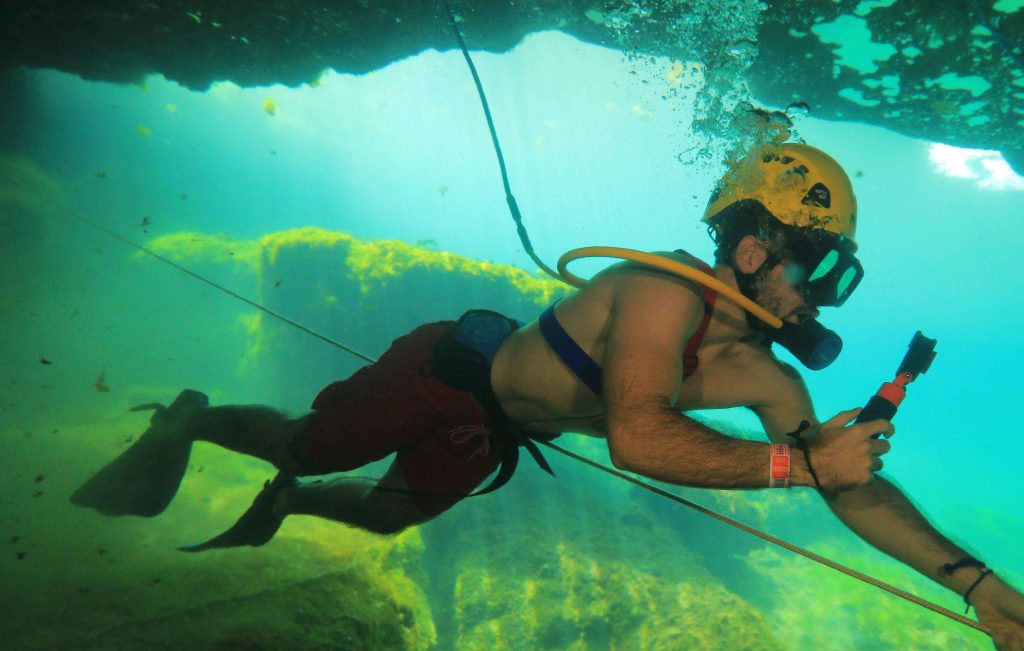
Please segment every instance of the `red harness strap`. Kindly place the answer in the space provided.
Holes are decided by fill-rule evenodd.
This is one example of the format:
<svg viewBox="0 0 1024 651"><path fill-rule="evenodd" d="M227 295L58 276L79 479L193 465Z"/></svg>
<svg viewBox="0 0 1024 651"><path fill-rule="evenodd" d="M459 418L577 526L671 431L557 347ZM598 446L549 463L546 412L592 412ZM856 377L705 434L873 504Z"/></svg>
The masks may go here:
<svg viewBox="0 0 1024 651"><path fill-rule="evenodd" d="M683 361L684 365L683 378L687 378L697 371L699 363L697 353L703 338L709 326L713 314L717 293L704 286L704 315L698 328L688 342L684 352ZM690 256L697 268L706 273L711 274L712 270L710 266L694 257Z"/></svg>

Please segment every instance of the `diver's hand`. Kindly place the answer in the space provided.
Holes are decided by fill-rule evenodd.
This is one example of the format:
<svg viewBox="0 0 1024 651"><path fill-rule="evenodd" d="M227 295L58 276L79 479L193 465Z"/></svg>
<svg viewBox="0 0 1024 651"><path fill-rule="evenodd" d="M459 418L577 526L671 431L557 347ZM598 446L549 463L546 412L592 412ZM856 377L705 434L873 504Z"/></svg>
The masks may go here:
<svg viewBox="0 0 1024 651"><path fill-rule="evenodd" d="M833 493L851 490L872 483L875 473L883 468L880 457L889 451L891 446L887 440L871 438L878 433L888 438L896 432L890 421L876 420L850 425L857 417L862 409L854 409L841 412L828 421L817 426L817 432L812 434L813 440L809 448L811 462L825 491Z"/></svg>
<svg viewBox="0 0 1024 651"><path fill-rule="evenodd" d="M971 594L970 600L974 606L979 621L988 628L997 651L1024 651L1024 596L997 576L993 575L985 578Z"/></svg>

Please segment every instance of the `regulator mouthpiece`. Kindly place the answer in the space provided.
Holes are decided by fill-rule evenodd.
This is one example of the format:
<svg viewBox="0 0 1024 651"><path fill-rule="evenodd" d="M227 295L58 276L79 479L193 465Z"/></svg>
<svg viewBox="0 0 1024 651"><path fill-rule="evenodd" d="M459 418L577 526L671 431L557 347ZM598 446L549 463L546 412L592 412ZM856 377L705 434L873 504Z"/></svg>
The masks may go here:
<svg viewBox="0 0 1024 651"><path fill-rule="evenodd" d="M821 370L832 364L839 355L842 349L842 341L839 335L824 326L814 318L807 318L798 325L784 322L781 328L772 333L772 338L788 350L802 363L811 370Z"/></svg>

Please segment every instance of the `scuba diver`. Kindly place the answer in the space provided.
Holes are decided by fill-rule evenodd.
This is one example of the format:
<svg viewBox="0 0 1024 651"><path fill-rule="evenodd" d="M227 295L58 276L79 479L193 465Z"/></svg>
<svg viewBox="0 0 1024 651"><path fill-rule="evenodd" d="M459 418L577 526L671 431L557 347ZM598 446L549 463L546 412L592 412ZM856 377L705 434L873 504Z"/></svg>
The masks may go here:
<svg viewBox="0 0 1024 651"><path fill-rule="evenodd" d="M834 159L809 145L785 143L761 146L730 167L712 195L703 218L717 246L713 268L680 250L662 256L700 270L783 321L783 328L769 327L725 293L651 266L628 261L612 265L525 326L493 311L472 310L459 320L425 324L397 339L378 361L321 390L309 413L293 419L267 406L209 406L205 395L187 389L168 407L153 403L135 409L154 409L150 427L135 444L89 480L71 497L73 502L108 515L157 515L170 503L183 476L193 441L206 441L271 462L280 471L233 527L207 542L182 549L192 551L268 543L289 514L315 515L385 535L431 520L470 494L498 471L485 493L507 481L523 445L544 465L533 441L572 432L605 438L615 467L672 484L719 489L813 487L848 528L872 545L965 598L1002 649L1024 650L1024 596L933 527L892 482L878 475L895 429L886 419L856 422L860 410L843 411L823 422L816 419L810 395L797 369L777 359L771 344L782 344L811 369L823 368L839 354L840 338L818 322L819 308L843 305L865 273L856 254L857 206L850 179ZM736 439L687 416L689 410L747 407L759 417L769 442ZM353 476L300 481L295 477L347 472L395 453L395 460L375 486Z"/></svg>

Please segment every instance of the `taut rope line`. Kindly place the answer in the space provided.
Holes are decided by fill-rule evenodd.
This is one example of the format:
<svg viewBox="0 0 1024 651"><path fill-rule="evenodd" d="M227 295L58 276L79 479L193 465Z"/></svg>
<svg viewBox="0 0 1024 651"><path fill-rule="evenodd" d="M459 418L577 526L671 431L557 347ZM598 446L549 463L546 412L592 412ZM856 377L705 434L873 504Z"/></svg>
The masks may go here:
<svg viewBox="0 0 1024 651"><path fill-rule="evenodd" d="M237 293L191 270L156 252L121 235L112 229L90 219L69 209L63 209L69 215L95 228L106 235L155 258L191 277L294 327L308 334L370 363L376 362L374 358L339 342L281 314L255 301Z"/></svg>
<svg viewBox="0 0 1024 651"><path fill-rule="evenodd" d="M880 589L982 632L989 633L988 629L981 624L960 614L921 598L913 594L786 541L695 503L680 496L638 479L630 475L591 460L578 454L546 441L538 442L569 457L641 487L651 492L683 505L764 540Z"/></svg>

